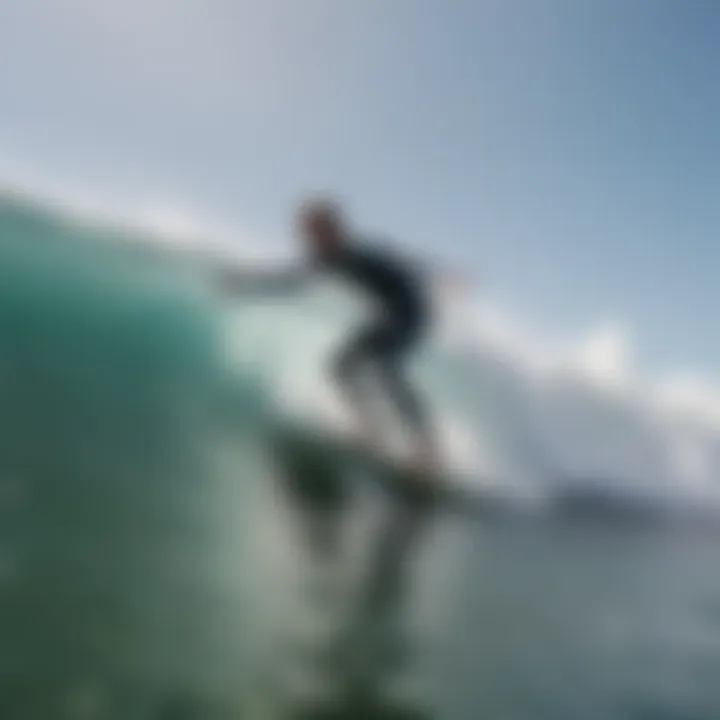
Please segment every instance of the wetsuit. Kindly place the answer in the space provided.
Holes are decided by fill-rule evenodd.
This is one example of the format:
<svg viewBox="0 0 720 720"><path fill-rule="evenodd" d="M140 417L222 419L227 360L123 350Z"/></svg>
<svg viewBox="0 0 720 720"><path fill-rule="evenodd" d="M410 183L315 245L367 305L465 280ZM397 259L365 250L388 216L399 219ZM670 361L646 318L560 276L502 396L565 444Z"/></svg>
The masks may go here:
<svg viewBox="0 0 720 720"><path fill-rule="evenodd" d="M379 313L344 344L332 363L332 374L357 407L363 399L355 385L356 371L367 362L378 368L380 381L415 435L424 441L431 442L432 437L423 405L405 376L403 365L408 353L423 337L429 325L430 315L424 282L415 268L386 250L364 245L349 243L330 258L316 258L307 266L279 273L259 274L248 273L232 268L221 268L216 273L219 283L229 292L253 292L253 287L261 293L292 292L301 288L317 272L332 274L363 291L379 307Z"/></svg>
<svg viewBox="0 0 720 720"><path fill-rule="evenodd" d="M345 343L335 358L332 367L333 375L347 391L352 391L356 372L366 362L374 364L379 372L379 378L404 419L413 431L424 439L430 441L427 416L424 407L405 375L403 365L408 353L424 336L430 321L429 304L422 279L416 270L386 251L366 246L349 246L330 259L316 262L317 269L331 273L357 287L378 305L379 313Z"/></svg>

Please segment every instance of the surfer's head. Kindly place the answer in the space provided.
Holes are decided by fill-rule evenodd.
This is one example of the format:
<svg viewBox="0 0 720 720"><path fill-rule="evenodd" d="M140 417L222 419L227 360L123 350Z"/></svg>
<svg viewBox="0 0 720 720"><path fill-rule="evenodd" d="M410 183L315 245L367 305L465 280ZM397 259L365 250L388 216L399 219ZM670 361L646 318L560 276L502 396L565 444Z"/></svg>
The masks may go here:
<svg viewBox="0 0 720 720"><path fill-rule="evenodd" d="M303 203L298 212L298 227L301 238L306 247L311 254L322 259L330 258L344 248L346 235L345 220L341 209L338 203L332 200L324 199L315 199Z"/></svg>

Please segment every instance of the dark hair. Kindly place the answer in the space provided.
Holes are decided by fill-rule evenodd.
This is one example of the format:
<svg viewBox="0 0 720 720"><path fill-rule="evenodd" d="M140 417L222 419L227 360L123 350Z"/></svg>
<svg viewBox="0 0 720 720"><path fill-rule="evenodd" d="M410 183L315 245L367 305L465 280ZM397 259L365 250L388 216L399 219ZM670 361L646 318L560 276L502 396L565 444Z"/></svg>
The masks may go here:
<svg viewBox="0 0 720 720"><path fill-rule="evenodd" d="M316 221L323 221L338 226L343 224L344 220L343 212L339 202L330 198L315 198L304 201L299 208L299 215L302 220L311 222Z"/></svg>

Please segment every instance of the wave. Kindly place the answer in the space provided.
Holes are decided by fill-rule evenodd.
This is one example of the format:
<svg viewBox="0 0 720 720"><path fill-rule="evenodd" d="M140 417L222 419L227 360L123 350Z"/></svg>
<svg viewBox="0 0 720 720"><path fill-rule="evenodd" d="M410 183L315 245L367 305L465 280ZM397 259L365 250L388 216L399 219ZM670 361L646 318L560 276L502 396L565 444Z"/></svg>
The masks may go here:
<svg viewBox="0 0 720 720"><path fill-rule="evenodd" d="M170 252L168 239L112 222L82 222L55 207L8 195L0 198L0 378L4 448L0 452L2 466L38 462L37 448L69 473L94 471L101 476L107 467L137 463L139 472L148 472L147 463L176 468L190 452L198 454L208 427L239 420L256 429L279 411L315 422L341 422L341 411L324 378L325 356L363 309L328 286L293 305L279 301L229 304L214 294L207 275L181 252ZM554 373L540 379L489 333L472 343L448 344L442 332L412 368L431 399L449 456L471 481L505 492L543 501L571 485L600 485L604 491L677 503L715 500L713 478L720 465L720 433L672 418L654 416L631 395L608 391L569 373ZM450 311L447 325L458 319Z"/></svg>

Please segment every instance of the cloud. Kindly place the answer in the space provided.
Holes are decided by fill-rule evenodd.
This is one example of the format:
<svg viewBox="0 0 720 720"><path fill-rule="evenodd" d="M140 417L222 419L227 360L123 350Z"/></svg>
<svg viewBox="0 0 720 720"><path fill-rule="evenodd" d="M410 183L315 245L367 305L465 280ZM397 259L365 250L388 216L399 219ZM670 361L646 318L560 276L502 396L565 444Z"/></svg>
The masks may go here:
<svg viewBox="0 0 720 720"><path fill-rule="evenodd" d="M720 387L710 379L696 374L686 373L673 373L657 384L656 391L656 400L659 410L680 422L696 427L702 427L720 434Z"/></svg>
<svg viewBox="0 0 720 720"><path fill-rule="evenodd" d="M633 360L631 343L627 329L619 323L612 323L601 327L588 335L586 339L579 343L575 356L578 370L587 380L607 389L619 387L628 382L633 370L632 364Z"/></svg>

